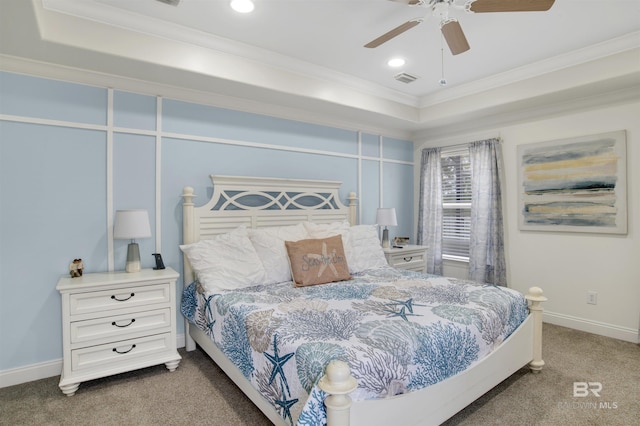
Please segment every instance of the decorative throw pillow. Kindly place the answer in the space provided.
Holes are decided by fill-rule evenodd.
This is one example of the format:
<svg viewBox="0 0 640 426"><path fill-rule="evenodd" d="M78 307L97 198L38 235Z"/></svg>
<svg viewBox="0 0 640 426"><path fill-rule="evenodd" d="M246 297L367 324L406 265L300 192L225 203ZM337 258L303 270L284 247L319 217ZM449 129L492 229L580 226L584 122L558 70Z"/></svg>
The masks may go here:
<svg viewBox="0 0 640 426"><path fill-rule="evenodd" d="M358 273L369 269L373 269L388 266L388 263L383 252L380 241L377 229L375 225L357 225L351 227L349 231L350 250L348 259L351 273Z"/></svg>
<svg viewBox="0 0 640 426"><path fill-rule="evenodd" d="M299 287L347 280L351 279L347 262L343 247L341 235L337 235L332 237L321 239L308 239L295 242L289 241L285 241L294 281L294 286Z"/></svg>
<svg viewBox="0 0 640 426"><path fill-rule="evenodd" d="M301 240L309 237L305 227L301 223L296 225L288 226L268 227L248 230L249 237L264 268L266 275L264 284L273 284L292 280L291 272L284 242Z"/></svg>
<svg viewBox="0 0 640 426"><path fill-rule="evenodd" d="M350 229L351 225L346 220L341 222L336 222L325 224L321 224L310 222L305 222L304 225L307 230L309 237L314 239L321 238L326 238L337 235L341 236L344 249L348 264L350 265L350 258L352 257L350 239Z"/></svg>
<svg viewBox="0 0 640 426"><path fill-rule="evenodd" d="M248 236L247 229L243 226L228 233L215 236L214 238L187 245L180 245L180 249L185 253L199 283L207 293L218 292L227 289L234 289L263 284L265 279L265 270Z"/></svg>

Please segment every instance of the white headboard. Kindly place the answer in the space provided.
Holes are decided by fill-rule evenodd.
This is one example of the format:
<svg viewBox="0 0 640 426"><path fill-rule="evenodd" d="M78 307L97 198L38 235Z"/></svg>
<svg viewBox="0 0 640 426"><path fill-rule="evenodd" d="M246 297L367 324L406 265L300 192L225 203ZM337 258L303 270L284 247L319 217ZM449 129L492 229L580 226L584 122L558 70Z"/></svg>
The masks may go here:
<svg viewBox="0 0 640 426"><path fill-rule="evenodd" d="M214 190L210 200L200 208L193 205L194 192L192 187L183 188L183 243L188 244L212 237L218 234L229 232L241 225L251 228L291 225L306 221L320 223L328 223L347 220L354 226L357 216L356 192L349 192L347 207L340 201L338 192L341 182L332 181L310 180L210 175ZM193 274L186 258L184 264L184 283L193 282Z"/></svg>

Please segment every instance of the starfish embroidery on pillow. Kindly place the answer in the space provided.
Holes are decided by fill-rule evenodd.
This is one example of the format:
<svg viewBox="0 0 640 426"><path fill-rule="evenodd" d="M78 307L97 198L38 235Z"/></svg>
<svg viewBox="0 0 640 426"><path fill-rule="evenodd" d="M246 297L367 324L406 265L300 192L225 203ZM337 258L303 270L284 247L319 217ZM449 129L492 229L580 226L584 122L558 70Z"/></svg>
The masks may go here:
<svg viewBox="0 0 640 426"><path fill-rule="evenodd" d="M323 241L322 246L322 254L307 254L307 258L317 260L320 264L317 276L319 277L322 276L327 267L329 267L335 276L338 276L338 272L334 265L336 256L336 252L335 248L329 255L327 252L327 245Z"/></svg>

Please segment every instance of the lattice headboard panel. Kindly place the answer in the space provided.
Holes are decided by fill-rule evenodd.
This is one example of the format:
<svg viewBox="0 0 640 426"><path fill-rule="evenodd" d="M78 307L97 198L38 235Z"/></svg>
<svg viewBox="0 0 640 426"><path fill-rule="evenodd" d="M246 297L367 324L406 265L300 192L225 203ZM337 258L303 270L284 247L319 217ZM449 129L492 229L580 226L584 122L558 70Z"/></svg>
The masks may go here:
<svg viewBox="0 0 640 426"><path fill-rule="evenodd" d="M210 238L218 234L229 232L241 225L251 228L292 225L307 221L319 223L328 223L347 220L353 225L356 221L356 193L350 192L347 207L340 201L338 192L341 182L329 181L210 175L214 191L208 203L200 207L195 207L192 200L195 196L192 187L184 187L183 192L183 243L187 244ZM185 258L185 283L192 282L192 273Z"/></svg>

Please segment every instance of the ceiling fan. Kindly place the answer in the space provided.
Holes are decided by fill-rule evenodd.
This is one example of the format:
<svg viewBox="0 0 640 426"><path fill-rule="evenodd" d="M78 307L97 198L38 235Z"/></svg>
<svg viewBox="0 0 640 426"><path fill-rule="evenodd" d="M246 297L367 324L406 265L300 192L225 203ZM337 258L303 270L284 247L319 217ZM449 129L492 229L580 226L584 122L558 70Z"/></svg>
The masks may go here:
<svg viewBox="0 0 640 426"><path fill-rule="evenodd" d="M550 9L556 0L467 0L462 4L456 4L455 0L388 0L415 6L430 9L432 15L440 18L440 29L453 55L461 54L470 48L460 24L455 18L449 17L449 8L452 7L464 10L469 13L510 12L545 11ZM369 48L375 48L423 22L427 18L417 18L408 21L382 35L363 46Z"/></svg>

